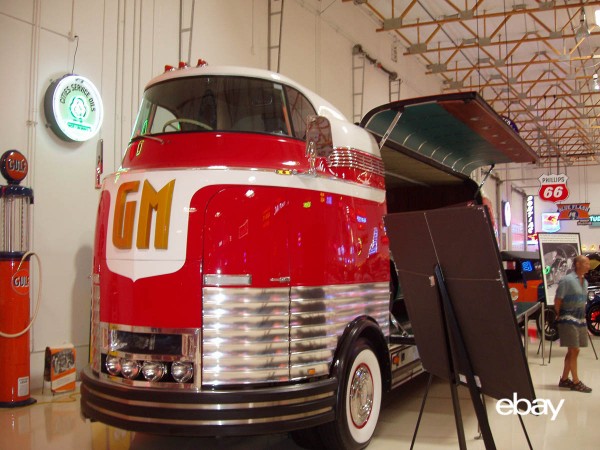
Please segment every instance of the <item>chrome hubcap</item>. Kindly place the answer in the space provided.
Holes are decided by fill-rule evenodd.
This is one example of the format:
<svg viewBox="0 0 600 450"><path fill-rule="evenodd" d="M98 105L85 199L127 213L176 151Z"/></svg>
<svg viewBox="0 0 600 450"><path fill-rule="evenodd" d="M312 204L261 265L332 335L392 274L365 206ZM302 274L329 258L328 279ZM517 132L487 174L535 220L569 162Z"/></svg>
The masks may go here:
<svg viewBox="0 0 600 450"><path fill-rule="evenodd" d="M349 394L350 398L350 414L353 422L356 427L361 428L368 422L373 407L374 387L372 376L368 366L364 364L360 364L356 369L352 377Z"/></svg>

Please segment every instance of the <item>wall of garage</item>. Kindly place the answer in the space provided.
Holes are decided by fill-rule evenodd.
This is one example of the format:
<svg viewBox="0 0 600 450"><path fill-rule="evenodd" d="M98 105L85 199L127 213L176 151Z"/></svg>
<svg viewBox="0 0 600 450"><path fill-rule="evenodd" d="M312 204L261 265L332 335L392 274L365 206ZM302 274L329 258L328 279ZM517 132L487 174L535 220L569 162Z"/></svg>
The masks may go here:
<svg viewBox="0 0 600 450"><path fill-rule="evenodd" d="M84 365L88 357L90 285L93 234L99 191L94 188L96 155L100 146L104 147L104 172L109 173L117 168L127 141L145 83L162 72L165 64L177 65L180 52L193 63L201 57L213 65L239 65L267 69L268 33L268 0L98 0L0 0L0 56L3 62L0 72L0 94L4 107L0 109L0 152L16 148L28 157L31 171L25 182L35 191L35 204L32 210L32 249L41 257L42 273L34 268L33 293L41 287L41 307L31 335L31 372L33 388L42 386L44 347L72 343L77 347L78 369ZM286 0L284 11L280 71L323 96L341 109L350 119L353 114L352 49L356 44L402 78L400 98L428 95L441 91L436 78L423 77L414 59L406 60L398 50L397 62L392 61L393 36L376 32L373 20L350 2L309 0ZM87 143L67 143L59 139L47 128L43 110L43 97L51 81L72 72L88 77L98 88L105 106L104 124L98 136ZM367 62L362 114L389 99L388 75ZM179 30L192 24L191 40Z"/></svg>
<svg viewBox="0 0 600 450"><path fill-rule="evenodd" d="M552 168L540 168L523 166L501 171L502 176L508 186L515 187L529 195L534 195L535 219L536 230L541 232L541 212L556 212L557 208L555 203L541 200L538 194L540 186L539 177L544 174L564 174L568 175L567 186L570 196L560 203L590 203L590 214L600 214L600 171L598 166L566 166L562 165L557 168L555 164ZM579 233L583 251L600 250L600 228L580 224L575 220L560 220L560 232L569 233ZM527 250L537 251L537 247L528 245ZM523 248L512 248L521 250Z"/></svg>

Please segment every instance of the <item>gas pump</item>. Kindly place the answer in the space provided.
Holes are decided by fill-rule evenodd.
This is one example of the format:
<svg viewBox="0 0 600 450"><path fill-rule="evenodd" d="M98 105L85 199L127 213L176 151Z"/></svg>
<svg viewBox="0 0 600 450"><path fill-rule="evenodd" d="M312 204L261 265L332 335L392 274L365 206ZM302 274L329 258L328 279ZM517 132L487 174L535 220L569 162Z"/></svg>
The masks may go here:
<svg viewBox="0 0 600 450"><path fill-rule="evenodd" d="M0 407L12 407L28 405L37 401L30 397L30 358L29 331L36 315L30 320L30 302L29 289L30 281L29 264L32 253L29 252L29 207L33 202L33 190L18 184L27 176L28 164L26 158L17 150L9 150L0 157L0 171L9 185L0 185L0 360Z"/></svg>

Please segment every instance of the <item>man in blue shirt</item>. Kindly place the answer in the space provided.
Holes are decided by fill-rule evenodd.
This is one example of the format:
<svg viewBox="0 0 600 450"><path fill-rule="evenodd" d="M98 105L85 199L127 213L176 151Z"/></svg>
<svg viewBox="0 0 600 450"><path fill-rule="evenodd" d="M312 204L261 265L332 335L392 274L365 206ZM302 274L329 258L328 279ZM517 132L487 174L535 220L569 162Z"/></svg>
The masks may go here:
<svg viewBox="0 0 600 450"><path fill-rule="evenodd" d="M584 276L590 269L590 262L587 257L579 255L574 258L574 271L566 275L560 280L555 299L556 322L560 339L561 347L568 347L567 353L565 357L563 373L559 383L559 387L568 388L575 391L589 393L593 390L579 380L577 370L577 360L581 346L586 348L588 340L588 334L586 326L585 311L588 283ZM571 373L572 379L568 378Z"/></svg>

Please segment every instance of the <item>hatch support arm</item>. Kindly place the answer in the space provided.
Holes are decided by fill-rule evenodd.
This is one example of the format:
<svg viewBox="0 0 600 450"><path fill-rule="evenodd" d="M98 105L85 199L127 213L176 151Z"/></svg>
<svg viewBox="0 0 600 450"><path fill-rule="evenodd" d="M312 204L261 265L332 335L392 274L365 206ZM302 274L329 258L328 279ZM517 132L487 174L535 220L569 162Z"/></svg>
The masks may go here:
<svg viewBox="0 0 600 450"><path fill-rule="evenodd" d="M379 149L381 150L389 137L392 131L398 122L400 118L402 115L403 111L398 111L396 115L384 134L379 144Z"/></svg>

